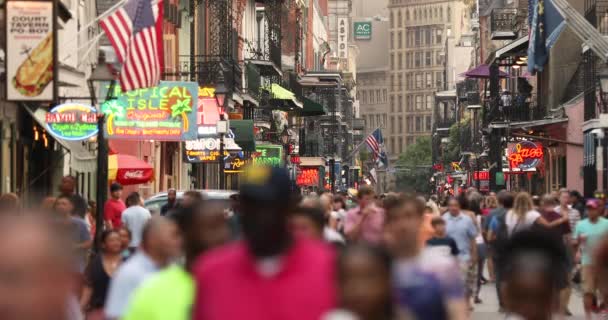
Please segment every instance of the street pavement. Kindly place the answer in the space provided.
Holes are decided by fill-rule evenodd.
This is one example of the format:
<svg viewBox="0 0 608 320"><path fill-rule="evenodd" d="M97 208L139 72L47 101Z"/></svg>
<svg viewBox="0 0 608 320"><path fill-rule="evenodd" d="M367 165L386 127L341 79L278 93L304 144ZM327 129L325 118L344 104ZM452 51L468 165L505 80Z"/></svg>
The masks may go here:
<svg viewBox="0 0 608 320"><path fill-rule="evenodd" d="M482 287L482 289L480 297L483 303L474 305L475 309L473 312L471 319L474 320L501 320L505 319L505 315L498 312L499 308L494 283L488 283ZM581 292L577 290L573 290L573 293L571 297L569 308L573 315L572 317L566 317L563 319L572 320L584 320L584 310L583 308Z"/></svg>

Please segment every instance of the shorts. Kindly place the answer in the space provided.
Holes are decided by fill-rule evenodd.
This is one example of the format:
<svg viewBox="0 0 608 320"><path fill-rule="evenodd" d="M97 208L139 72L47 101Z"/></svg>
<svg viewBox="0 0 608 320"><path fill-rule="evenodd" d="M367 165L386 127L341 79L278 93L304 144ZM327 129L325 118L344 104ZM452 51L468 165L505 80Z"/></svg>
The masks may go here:
<svg viewBox="0 0 608 320"><path fill-rule="evenodd" d="M594 266L587 265L586 266L582 266L582 279L583 283L582 287L585 294L595 294L598 288L598 284L597 273L593 267Z"/></svg>
<svg viewBox="0 0 608 320"><path fill-rule="evenodd" d="M467 295L471 295L474 291L476 286L477 276L477 265L472 263L470 261L466 262L461 262L460 265L461 271L461 275L465 285L465 290Z"/></svg>

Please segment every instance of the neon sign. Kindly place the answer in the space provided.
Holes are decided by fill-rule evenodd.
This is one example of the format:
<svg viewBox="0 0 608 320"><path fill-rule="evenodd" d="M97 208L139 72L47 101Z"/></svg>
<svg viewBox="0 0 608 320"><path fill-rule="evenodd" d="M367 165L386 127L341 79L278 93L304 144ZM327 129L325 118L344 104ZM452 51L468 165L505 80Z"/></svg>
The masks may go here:
<svg viewBox="0 0 608 320"><path fill-rule="evenodd" d="M508 149L508 158L509 164L511 169L518 169L522 171L534 169L540 164L544 157L544 153L542 145L529 141L521 141Z"/></svg>
<svg viewBox="0 0 608 320"><path fill-rule="evenodd" d="M55 107L46 114L46 129L52 134L60 139L76 141L81 140L85 140L97 135L98 131L97 122L97 113L94 107L77 103L66 103Z"/></svg>
<svg viewBox="0 0 608 320"><path fill-rule="evenodd" d="M490 175L488 171L475 171L473 177L474 180L478 180L483 181L489 180Z"/></svg>
<svg viewBox="0 0 608 320"><path fill-rule="evenodd" d="M224 172L227 173L239 173L244 172L244 168L247 163L247 161L243 158L241 153L233 155L231 155L227 160L225 164L225 168Z"/></svg>
<svg viewBox="0 0 608 320"><path fill-rule="evenodd" d="M253 164L255 165L270 166L274 166L278 167L283 165L283 159L282 155L283 151L283 147L279 145L260 145L256 147L256 152L253 156Z"/></svg>
<svg viewBox="0 0 608 320"><path fill-rule="evenodd" d="M141 140L179 141L195 139L197 135L197 124L198 85L193 82L181 82L161 81L158 87L141 89L122 93L120 87L115 88L113 94L114 98L103 103L101 109L106 117L104 128L104 134L108 139ZM102 95L106 94L108 87L102 87Z"/></svg>
<svg viewBox="0 0 608 320"><path fill-rule="evenodd" d="M305 168L301 170L301 171L297 176L296 180L296 184L299 186L317 186L319 183L319 169L317 168Z"/></svg>

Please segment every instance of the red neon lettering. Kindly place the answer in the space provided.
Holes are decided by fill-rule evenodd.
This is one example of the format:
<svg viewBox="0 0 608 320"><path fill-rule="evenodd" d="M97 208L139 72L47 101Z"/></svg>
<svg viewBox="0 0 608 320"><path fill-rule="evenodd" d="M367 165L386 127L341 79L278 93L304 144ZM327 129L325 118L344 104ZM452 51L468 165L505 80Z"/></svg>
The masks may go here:
<svg viewBox="0 0 608 320"><path fill-rule="evenodd" d="M521 144L518 143L515 147L514 152L509 155L508 158L511 168L515 168L518 167L528 159L540 159L544 157L544 152L541 146L536 146L532 148L523 148Z"/></svg>

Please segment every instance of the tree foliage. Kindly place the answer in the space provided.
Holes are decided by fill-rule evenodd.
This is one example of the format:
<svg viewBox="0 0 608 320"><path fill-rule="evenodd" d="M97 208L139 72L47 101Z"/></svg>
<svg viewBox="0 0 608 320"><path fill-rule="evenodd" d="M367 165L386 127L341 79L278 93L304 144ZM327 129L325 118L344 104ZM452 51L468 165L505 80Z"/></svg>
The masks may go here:
<svg viewBox="0 0 608 320"><path fill-rule="evenodd" d="M401 154L395 166L396 170L396 186L398 190L403 191L426 193L430 192L429 180L431 176L432 152L430 137L419 137L415 144L408 146L407 151Z"/></svg>
<svg viewBox="0 0 608 320"><path fill-rule="evenodd" d="M471 142L471 122L469 118L465 118L462 120L454 124L450 127L449 134L448 142L444 150L443 159L444 164L447 165L452 162L459 161L461 156L461 151L466 151L470 148Z"/></svg>

